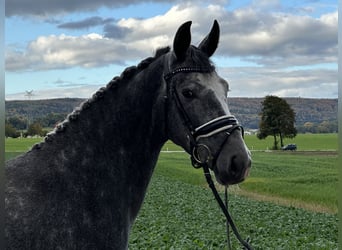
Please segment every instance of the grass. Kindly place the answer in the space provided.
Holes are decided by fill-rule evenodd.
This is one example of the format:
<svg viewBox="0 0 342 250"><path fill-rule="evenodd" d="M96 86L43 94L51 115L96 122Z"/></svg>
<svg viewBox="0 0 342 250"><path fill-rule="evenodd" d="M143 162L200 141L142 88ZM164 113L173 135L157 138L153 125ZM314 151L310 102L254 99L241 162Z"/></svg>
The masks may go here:
<svg viewBox="0 0 342 250"><path fill-rule="evenodd" d="M293 143L297 145L298 150L324 151L329 150L336 150L338 145L338 136L335 132L330 134L298 134L294 139L285 138L284 145ZM273 137L268 137L264 140L260 140L254 135L245 135L245 141L250 150L265 150L273 148Z"/></svg>
<svg viewBox="0 0 342 250"><path fill-rule="evenodd" d="M10 138L6 138L5 141L5 161L15 157L27 151L35 144L42 141L44 139L40 138L15 138L17 139Z"/></svg>
<svg viewBox="0 0 342 250"><path fill-rule="evenodd" d="M14 138L16 139L10 138L6 138L5 143L5 152L25 152L29 150L34 144L42 141L44 139L42 138Z"/></svg>
<svg viewBox="0 0 342 250"><path fill-rule="evenodd" d="M333 212L337 213L337 185L338 181L337 154L333 153L329 154L323 153L320 154L312 152L253 152L253 166L250 177L244 183L240 184L240 188L248 192L261 194L275 197L287 199L289 203L294 202L297 204L300 202L305 203L315 210L315 204L317 210Z"/></svg>

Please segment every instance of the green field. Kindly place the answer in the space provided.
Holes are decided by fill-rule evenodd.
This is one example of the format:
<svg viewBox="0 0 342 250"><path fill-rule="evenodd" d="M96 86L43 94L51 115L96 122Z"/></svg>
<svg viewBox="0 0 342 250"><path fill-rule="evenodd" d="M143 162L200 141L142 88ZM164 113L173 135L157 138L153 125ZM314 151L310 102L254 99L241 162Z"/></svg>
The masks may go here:
<svg viewBox="0 0 342 250"><path fill-rule="evenodd" d="M18 138L14 139L12 138L9 138L5 139L5 151L6 153L10 152L15 153L20 153L28 151L32 146L34 144L42 141L44 139L40 138Z"/></svg>
<svg viewBox="0 0 342 250"><path fill-rule="evenodd" d="M265 149L272 147L273 140L259 140L254 136L246 136L245 140L249 148L254 150L252 154L253 161L251 175L244 183L230 188L230 204L232 212L238 226L245 237L250 236L255 249L337 249L337 178L338 174L337 161L337 134L306 134L299 135L293 140L286 139L285 143L296 143L298 147L298 152L269 151ZM183 150L169 141L163 148L143 206L133 230L130 240L130 249L224 249L225 239L223 217L206 183L201 170L192 168L187 153L175 152ZM32 144L41 141L41 139L6 139L6 160L29 149ZM233 249L238 249L238 243L233 240Z"/></svg>
<svg viewBox="0 0 342 250"><path fill-rule="evenodd" d="M291 139L287 138L284 139L284 145L292 143L296 144L299 151L304 150L322 151L331 150L336 150L338 145L337 134L298 134L295 138ZM264 140L260 140L254 135L246 135L245 140L250 150L264 150L271 149L273 145L273 137L268 137Z"/></svg>
<svg viewBox="0 0 342 250"><path fill-rule="evenodd" d="M240 185L241 189L249 192L263 194L274 197L276 200L280 198L288 199L288 202L293 205L302 205L318 211L326 211L337 212L337 188L338 180L337 157L337 153L297 152L292 153L290 152L255 152L253 155L253 168L250 177L244 183Z"/></svg>

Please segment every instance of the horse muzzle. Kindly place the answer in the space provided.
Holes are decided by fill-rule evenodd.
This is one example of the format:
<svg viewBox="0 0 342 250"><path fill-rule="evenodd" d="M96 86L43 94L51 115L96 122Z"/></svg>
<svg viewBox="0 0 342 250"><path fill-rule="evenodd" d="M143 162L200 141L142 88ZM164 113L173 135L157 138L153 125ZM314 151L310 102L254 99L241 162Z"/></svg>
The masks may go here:
<svg viewBox="0 0 342 250"><path fill-rule="evenodd" d="M243 141L239 143L234 143L243 139L237 134L233 134L229 139L223 146L215 162L213 169L216 178L219 183L223 185L231 185L239 183L245 180L248 176L250 171L251 165L251 160L250 153Z"/></svg>

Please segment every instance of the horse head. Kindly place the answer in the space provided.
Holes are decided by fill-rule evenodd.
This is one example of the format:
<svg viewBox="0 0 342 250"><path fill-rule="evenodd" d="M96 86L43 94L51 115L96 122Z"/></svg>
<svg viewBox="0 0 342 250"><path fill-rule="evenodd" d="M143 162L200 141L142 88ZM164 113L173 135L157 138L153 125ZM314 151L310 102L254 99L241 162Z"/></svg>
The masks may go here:
<svg viewBox="0 0 342 250"><path fill-rule="evenodd" d="M197 47L191 45L191 34L190 30L191 22L187 22L180 26L174 38L173 49L166 57L166 72L164 72L164 79L166 83L168 96L167 129L168 136L172 141L181 146L192 156L193 166L199 166L206 164L214 171L217 181L224 185L239 183L247 177L251 164L250 153L243 139L243 129L234 116L230 113L227 102L227 95L229 88L228 82L219 76L209 58L213 55L218 45L220 33L219 25L216 19L210 32Z"/></svg>

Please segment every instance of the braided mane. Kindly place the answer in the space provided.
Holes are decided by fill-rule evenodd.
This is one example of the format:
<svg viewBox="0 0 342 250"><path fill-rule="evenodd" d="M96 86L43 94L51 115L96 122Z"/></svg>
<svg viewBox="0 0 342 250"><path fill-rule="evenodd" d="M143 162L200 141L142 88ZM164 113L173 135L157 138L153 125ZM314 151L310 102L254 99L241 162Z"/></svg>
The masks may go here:
<svg viewBox="0 0 342 250"><path fill-rule="evenodd" d="M113 78L105 87L101 87L96 93L94 93L92 97L80 104L80 106L76 108L67 116L65 120L56 126L54 130L47 134L45 138L45 142L51 142L54 136L59 133L63 132L69 125L73 121L78 120L79 116L82 111L90 108L90 107L104 96L106 92L115 90L121 85L128 82L133 77L148 67L152 63L160 57L164 55L170 51L170 47L168 45L167 47L159 48L153 57L149 57L143 60L136 66L132 66L128 67L123 71L121 75ZM40 142L42 143L35 144L32 149L40 149L44 142Z"/></svg>

